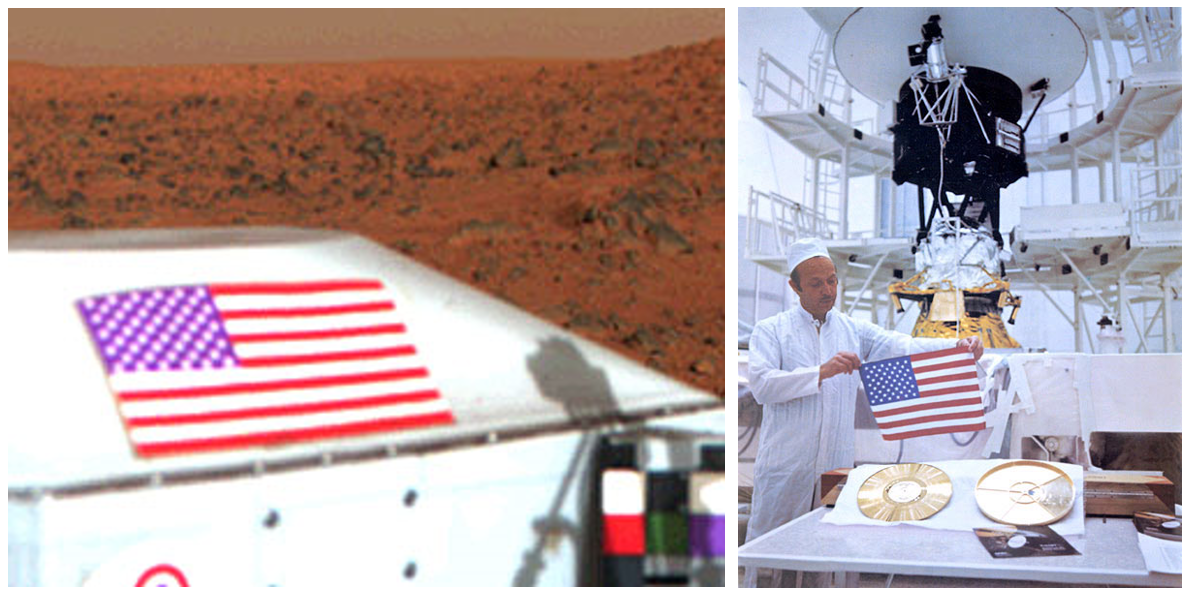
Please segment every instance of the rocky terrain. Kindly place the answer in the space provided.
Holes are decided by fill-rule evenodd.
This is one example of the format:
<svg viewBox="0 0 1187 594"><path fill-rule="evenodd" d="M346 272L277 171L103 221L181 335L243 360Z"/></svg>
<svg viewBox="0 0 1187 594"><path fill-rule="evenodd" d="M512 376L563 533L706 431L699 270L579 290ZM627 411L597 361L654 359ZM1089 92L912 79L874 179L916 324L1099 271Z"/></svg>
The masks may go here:
<svg viewBox="0 0 1187 594"><path fill-rule="evenodd" d="M333 228L360 233L652 367L717 394L724 394L724 42L719 39L615 61L443 61L153 67L54 67L25 63L9 64L9 229L60 229L278 225Z"/></svg>

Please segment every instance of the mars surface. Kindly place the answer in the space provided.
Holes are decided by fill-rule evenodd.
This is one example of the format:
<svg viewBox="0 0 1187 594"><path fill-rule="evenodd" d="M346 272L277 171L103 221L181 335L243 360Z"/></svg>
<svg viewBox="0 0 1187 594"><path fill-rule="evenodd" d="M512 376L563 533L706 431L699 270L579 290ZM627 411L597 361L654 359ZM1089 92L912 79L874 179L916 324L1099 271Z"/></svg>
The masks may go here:
<svg viewBox="0 0 1187 594"><path fill-rule="evenodd" d="M453 60L193 66L62 67L9 62L9 230L279 225L340 229L362 234L561 326L710 392L724 395L724 40L716 39L616 60Z"/></svg>

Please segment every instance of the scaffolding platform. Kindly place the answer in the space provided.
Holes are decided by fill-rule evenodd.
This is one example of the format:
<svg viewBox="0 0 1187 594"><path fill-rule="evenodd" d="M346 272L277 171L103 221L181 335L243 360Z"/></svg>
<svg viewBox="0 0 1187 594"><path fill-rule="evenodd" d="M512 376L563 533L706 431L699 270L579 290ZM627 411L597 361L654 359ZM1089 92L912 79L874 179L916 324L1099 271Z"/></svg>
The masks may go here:
<svg viewBox="0 0 1187 594"><path fill-rule="evenodd" d="M1051 171L1112 161L1116 157L1119 161L1135 162L1133 149L1158 137L1163 133L1181 111L1181 64L1177 63L1135 64L1135 74L1121 83L1119 95L1090 121L1066 132L1051 135L1037 143L1031 142L1027 147L1027 161L1033 171Z"/></svg>
<svg viewBox="0 0 1187 594"><path fill-rule="evenodd" d="M849 150L848 161L851 177L889 173L892 166L893 144L889 138L867 134L824 112L822 108L812 110L801 110L785 112L755 112L755 117L761 121L770 129L805 155L842 164L845 158L844 151Z"/></svg>

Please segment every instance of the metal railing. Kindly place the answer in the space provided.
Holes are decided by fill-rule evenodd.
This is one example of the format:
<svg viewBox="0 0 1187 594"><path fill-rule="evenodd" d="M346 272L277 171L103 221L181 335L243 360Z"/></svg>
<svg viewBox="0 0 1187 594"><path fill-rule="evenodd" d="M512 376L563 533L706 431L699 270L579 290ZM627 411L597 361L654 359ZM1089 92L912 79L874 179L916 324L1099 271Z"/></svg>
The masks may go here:
<svg viewBox="0 0 1187 594"><path fill-rule="evenodd" d="M805 82L788 68L768 53L760 49L758 68L757 90L753 110L755 114L771 111L790 111L802 109L808 92ZM768 91L784 101L780 103L773 103L767 106L767 95Z"/></svg>
<svg viewBox="0 0 1187 594"><path fill-rule="evenodd" d="M1150 30L1153 34L1154 42L1160 58L1164 60L1181 60L1181 43L1182 37L1181 8L1169 7L1153 7L1145 9Z"/></svg>
<svg viewBox="0 0 1187 594"><path fill-rule="evenodd" d="M1084 103L1075 101L1074 92L1067 100L1054 105L1049 104L1036 115L1026 135L1026 152L1039 152L1059 143L1059 134L1074 129L1082 123L1091 121L1095 115L1094 104L1090 102Z"/></svg>
<svg viewBox="0 0 1187 594"><path fill-rule="evenodd" d="M825 215L779 194L762 192L751 187L747 205L745 253L746 257L763 254L762 236L763 230L769 228L774 234L776 254L782 256L786 245L802 237L814 237L831 238L835 236L837 224L828 220Z"/></svg>
<svg viewBox="0 0 1187 594"><path fill-rule="evenodd" d="M1125 33L1120 39L1113 39L1124 47L1130 63L1130 73L1135 64L1168 61L1177 61L1181 59L1181 15L1177 7L1155 7L1151 8L1125 8L1108 12L1107 19L1119 25ZM1114 98L1119 88L1116 84L1100 89L1106 96L1092 102L1077 101L1075 89L1071 90L1067 100L1057 104L1049 103L1036 115L1026 139L1028 152L1038 152L1058 143L1058 135L1092 119L1097 109L1096 104L1107 106Z"/></svg>
<svg viewBox="0 0 1187 594"><path fill-rule="evenodd" d="M849 124L852 128L860 130L863 134L873 136L877 134L889 138L893 135L887 130L880 131L876 130L876 118L870 117L854 121Z"/></svg>
<svg viewBox="0 0 1187 594"><path fill-rule="evenodd" d="M848 115L847 109L851 91L834 65L825 66L828 61L828 54L832 52L831 37L822 30L817 33L809 58L808 83L812 93L811 97L813 107L818 104L824 106L826 111L835 115L839 113ZM843 116L836 116L843 121L849 118ZM816 96L816 91L819 87L821 96ZM825 78L822 85L820 80L822 75Z"/></svg>
<svg viewBox="0 0 1187 594"><path fill-rule="evenodd" d="M1182 221L1181 165L1167 165L1165 166L1137 166L1131 176L1131 194L1134 198L1130 204L1129 211L1131 225L1141 223Z"/></svg>
<svg viewBox="0 0 1187 594"><path fill-rule="evenodd" d="M831 236L839 236L841 212L839 208L841 197L841 184L847 183L848 179L840 163L825 158L813 159L805 154L804 165L805 176L803 180L802 196L806 197L805 200L812 199L814 190L816 195L812 205L822 222L817 224L815 228L822 229L824 233L836 234ZM817 169L817 179L814 186L812 178L813 161Z"/></svg>
<svg viewBox="0 0 1187 594"><path fill-rule="evenodd" d="M822 32L817 35L816 44L809 57L807 80L802 78L768 52L760 48L757 72L757 81L753 113L788 111L813 110L819 105L824 107L825 112L842 121L850 120L851 89L835 67L830 65L826 68L826 50L832 51L827 42L827 37ZM876 123L871 117L850 125L868 134L875 134Z"/></svg>
<svg viewBox="0 0 1187 594"><path fill-rule="evenodd" d="M1153 7L1149 8L1125 8L1118 18L1126 31L1125 46L1131 64L1158 62L1169 59L1173 60L1178 59L1179 47L1181 40L1181 25L1176 17L1176 9L1172 7Z"/></svg>

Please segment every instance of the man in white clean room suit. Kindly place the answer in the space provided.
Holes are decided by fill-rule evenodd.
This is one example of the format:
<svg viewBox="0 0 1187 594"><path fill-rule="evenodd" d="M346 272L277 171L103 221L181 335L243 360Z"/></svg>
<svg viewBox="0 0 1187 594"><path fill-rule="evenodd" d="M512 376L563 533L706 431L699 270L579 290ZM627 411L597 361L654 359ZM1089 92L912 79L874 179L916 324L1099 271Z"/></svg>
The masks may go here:
<svg viewBox="0 0 1187 594"><path fill-rule="evenodd" d="M754 477L755 485L747 536L749 542L811 510L820 475L829 470L854 466L855 404L860 383L860 363L959 346L967 347L979 360L984 349L979 338L949 339L923 339L892 331L832 310L837 297L837 278L834 265L819 238L797 240L789 249L790 285L799 298L799 305L756 324L749 343L749 383L756 401L764 408ZM808 574L802 586L823 586L824 574ZM742 586L755 587L758 576L755 570L747 568ZM775 586L794 585L794 573L785 571Z"/></svg>

